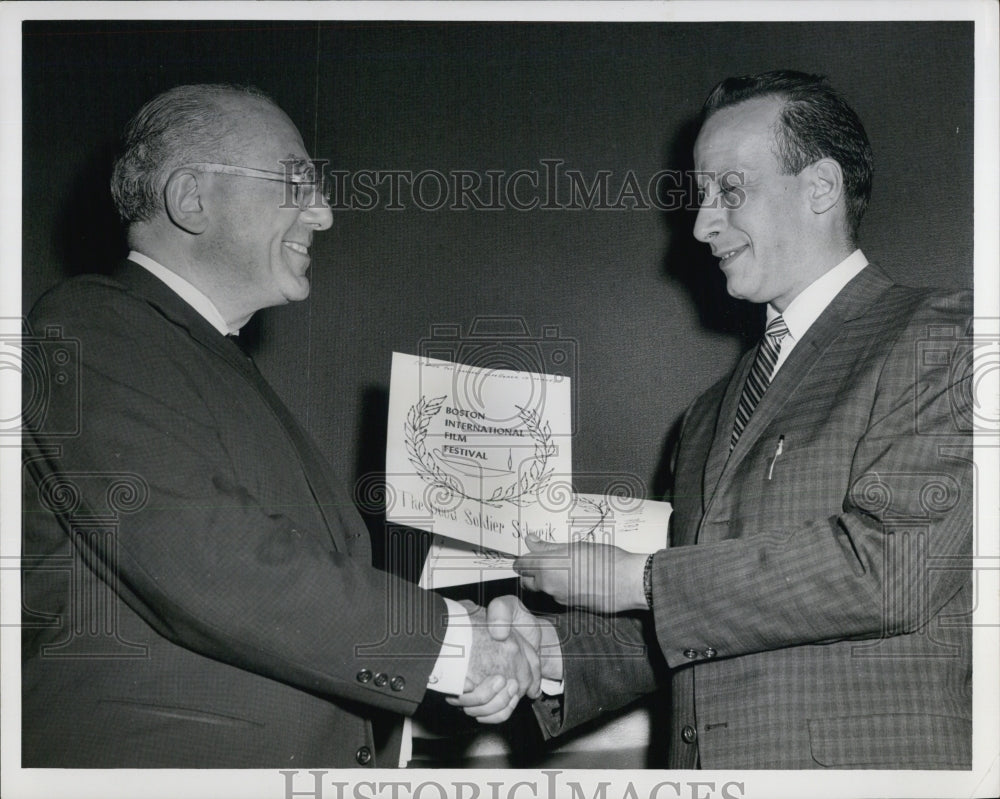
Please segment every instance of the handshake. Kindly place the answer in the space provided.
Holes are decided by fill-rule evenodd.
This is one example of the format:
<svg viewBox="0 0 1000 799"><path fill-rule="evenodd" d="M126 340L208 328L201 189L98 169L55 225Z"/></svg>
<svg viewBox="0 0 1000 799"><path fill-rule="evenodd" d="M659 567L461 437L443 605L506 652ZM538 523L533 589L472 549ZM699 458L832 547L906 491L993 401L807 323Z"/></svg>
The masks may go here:
<svg viewBox="0 0 1000 799"><path fill-rule="evenodd" d="M541 696L541 682L542 678L558 681L562 679L562 664L561 651L556 629L550 621L532 615L515 595L497 597L486 609L467 601L462 603L469 612L473 639L464 693L459 697L448 697L446 702L463 709L466 714L484 724L496 724L508 719L523 696L535 699Z"/></svg>
<svg viewBox="0 0 1000 799"><path fill-rule="evenodd" d="M471 603L466 604L472 623L473 641L464 694L446 700L482 723L500 723L509 718L523 695L536 700L541 694L541 679L561 681L563 674L562 654L557 631L551 622L530 613L516 596L498 597L485 609ZM585 609L597 613L615 613L628 610L648 609L642 578L647 555L630 553L609 545L579 542L570 545L548 543L528 535L526 540L530 553L515 560L514 569L520 575L523 588L547 593L563 605Z"/></svg>

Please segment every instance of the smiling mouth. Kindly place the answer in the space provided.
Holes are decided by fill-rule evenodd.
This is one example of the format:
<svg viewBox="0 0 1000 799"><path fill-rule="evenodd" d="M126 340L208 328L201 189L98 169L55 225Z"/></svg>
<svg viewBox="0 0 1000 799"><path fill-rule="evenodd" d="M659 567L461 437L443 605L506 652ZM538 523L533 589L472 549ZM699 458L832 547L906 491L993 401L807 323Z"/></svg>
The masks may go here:
<svg viewBox="0 0 1000 799"><path fill-rule="evenodd" d="M286 247L299 254L304 256L308 256L309 252L306 246L296 242L288 241L283 241L282 244Z"/></svg>
<svg viewBox="0 0 1000 799"><path fill-rule="evenodd" d="M728 251L717 254L720 262L720 266L725 266L730 261L748 248L744 244L744 246Z"/></svg>

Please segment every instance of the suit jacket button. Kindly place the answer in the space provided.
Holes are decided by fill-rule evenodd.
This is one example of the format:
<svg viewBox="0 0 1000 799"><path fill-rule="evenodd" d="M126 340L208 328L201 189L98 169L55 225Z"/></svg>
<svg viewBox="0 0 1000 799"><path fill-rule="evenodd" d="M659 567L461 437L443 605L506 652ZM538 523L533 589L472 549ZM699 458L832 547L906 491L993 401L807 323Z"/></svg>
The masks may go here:
<svg viewBox="0 0 1000 799"><path fill-rule="evenodd" d="M388 682L388 676L383 673L376 673L374 676L374 685L378 687L384 687Z"/></svg>
<svg viewBox="0 0 1000 799"><path fill-rule="evenodd" d="M697 659L698 655L697 651L691 648L684 650L683 654L686 658L691 659Z"/></svg>
<svg viewBox="0 0 1000 799"><path fill-rule="evenodd" d="M713 658L717 655L717 651L712 647L708 647L703 653L705 658Z"/></svg>
<svg viewBox="0 0 1000 799"><path fill-rule="evenodd" d="M394 691L398 692L403 690L405 687L405 679L401 676L396 676L392 678L390 684L390 688Z"/></svg>
<svg viewBox="0 0 1000 799"><path fill-rule="evenodd" d="M372 759L372 753L368 746L361 746L356 753L356 760L359 765L367 765Z"/></svg>
<svg viewBox="0 0 1000 799"><path fill-rule="evenodd" d="M686 725L682 728L681 735L682 739L685 743L692 744L696 741L697 737L696 730L691 725Z"/></svg>
<svg viewBox="0 0 1000 799"><path fill-rule="evenodd" d="M372 672L367 669L362 669L357 673L356 677L357 681L361 683L365 683L369 682L372 678Z"/></svg>

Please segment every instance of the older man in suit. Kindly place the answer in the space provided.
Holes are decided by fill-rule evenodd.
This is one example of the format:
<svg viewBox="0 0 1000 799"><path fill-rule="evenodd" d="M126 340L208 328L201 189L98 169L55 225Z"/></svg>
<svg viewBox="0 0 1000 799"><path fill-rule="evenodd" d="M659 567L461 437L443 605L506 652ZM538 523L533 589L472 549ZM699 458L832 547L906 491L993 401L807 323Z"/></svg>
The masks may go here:
<svg viewBox="0 0 1000 799"><path fill-rule="evenodd" d="M402 717L413 713L429 689L456 695L478 683L500 689L499 711L538 686L537 657L523 642L495 642L463 607L373 568L367 531L329 463L232 338L257 309L307 298L311 240L333 222L321 180L294 125L275 103L256 90L215 84L173 88L145 105L130 124L111 185L133 251L112 275L78 277L51 290L35 307L28 321L52 359L51 382L26 383L26 404L43 395L45 412L26 411L24 496L23 766L30 767L383 767L400 765Z"/></svg>
<svg viewBox="0 0 1000 799"><path fill-rule="evenodd" d="M724 80L709 96L694 152L702 196L694 234L713 249L732 296L767 305L767 331L759 347L744 357L732 374L699 397L685 414L677 451L669 548L644 558L599 545L560 546L538 542L516 565L525 587L545 591L561 602L599 612L639 611L616 617L612 635L571 634L581 612L537 624L513 598L498 600L490 612L548 648L542 675L562 679L564 696L535 703L545 733L555 735L670 681L672 704L667 762L671 768L888 768L967 769L971 767L971 579L972 497L970 347L971 295L897 286L856 247L857 229L869 199L873 161L866 133L854 111L820 77L785 71ZM476 715L472 696L456 701Z"/></svg>

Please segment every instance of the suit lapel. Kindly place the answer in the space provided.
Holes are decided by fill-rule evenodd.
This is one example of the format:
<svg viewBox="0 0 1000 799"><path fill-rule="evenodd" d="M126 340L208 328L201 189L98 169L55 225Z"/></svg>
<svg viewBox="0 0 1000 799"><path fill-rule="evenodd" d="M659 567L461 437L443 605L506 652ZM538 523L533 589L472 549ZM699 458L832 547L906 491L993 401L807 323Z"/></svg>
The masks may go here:
<svg viewBox="0 0 1000 799"><path fill-rule="evenodd" d="M248 370L247 358L234 343L221 334L205 319L162 281L140 265L126 260L112 276L131 292L152 306L171 323L185 329L191 337L201 345L225 360L242 373Z"/></svg>
<svg viewBox="0 0 1000 799"><path fill-rule="evenodd" d="M728 387L720 409L719 421L706 465L706 488L711 488L711 496L722 491L756 441L781 410L848 322L865 314L893 282L876 265L869 264L840 291L797 344L768 387L743 431L734 449L729 453L729 441L742 388L755 356L755 350L751 350L740 363Z"/></svg>
<svg viewBox="0 0 1000 799"><path fill-rule="evenodd" d="M277 419L288 436L300 460L302 471L325 522L335 548L352 550L341 531L351 529L340 516L338 509L344 500L326 478L328 470L315 446L271 387L264 379L250 358L242 352L236 344L223 335L165 284L150 272L134 262L125 261L113 277L133 293L154 307L170 322L187 330L192 339L236 369L258 394Z"/></svg>

